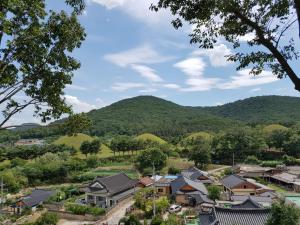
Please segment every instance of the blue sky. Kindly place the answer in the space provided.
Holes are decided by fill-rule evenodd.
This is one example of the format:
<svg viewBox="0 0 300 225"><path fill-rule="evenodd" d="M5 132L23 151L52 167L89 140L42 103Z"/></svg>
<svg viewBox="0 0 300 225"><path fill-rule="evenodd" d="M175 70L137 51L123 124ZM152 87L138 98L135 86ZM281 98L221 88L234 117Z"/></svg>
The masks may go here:
<svg viewBox="0 0 300 225"><path fill-rule="evenodd" d="M88 0L86 12L79 18L87 33L87 38L81 47L72 54L81 61L82 66L74 75L73 84L66 89L66 99L68 103L73 105L75 112L87 111L105 106L122 99L142 95L152 95L173 101L181 105L199 106L218 105L253 96L262 95L286 95L299 96L288 79L279 80L268 71L264 71L262 76L254 78L249 73L249 68L236 72L236 65L227 62L224 55L234 52L228 44L221 39L214 50L201 50L195 45L190 45L188 35L193 27L186 25L177 31L170 25L171 15L166 11L157 13L149 11L149 4L156 0ZM32 117L31 112L27 110L23 115L14 118L16 123L22 122L37 121L37 119ZM48 8L61 9L65 7L62 2L48 0ZM296 61L293 65L299 71ZM292 30L297 36L297 29ZM243 37L246 41L249 37Z"/></svg>

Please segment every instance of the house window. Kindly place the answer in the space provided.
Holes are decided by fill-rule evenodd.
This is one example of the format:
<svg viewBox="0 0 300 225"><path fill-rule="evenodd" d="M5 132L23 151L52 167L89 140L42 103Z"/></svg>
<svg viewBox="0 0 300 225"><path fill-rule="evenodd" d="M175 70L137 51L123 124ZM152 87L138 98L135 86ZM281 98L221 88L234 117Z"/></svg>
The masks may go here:
<svg viewBox="0 0 300 225"><path fill-rule="evenodd" d="M244 185L244 189L248 188L246 187L248 186Z"/></svg>
<svg viewBox="0 0 300 225"><path fill-rule="evenodd" d="M160 193L164 192L162 188L158 188L158 192Z"/></svg>
<svg viewBox="0 0 300 225"><path fill-rule="evenodd" d="M88 200L93 200L94 198L94 196L90 195L88 195Z"/></svg>
<svg viewBox="0 0 300 225"><path fill-rule="evenodd" d="M97 196L97 201L103 201L104 200L103 197Z"/></svg>

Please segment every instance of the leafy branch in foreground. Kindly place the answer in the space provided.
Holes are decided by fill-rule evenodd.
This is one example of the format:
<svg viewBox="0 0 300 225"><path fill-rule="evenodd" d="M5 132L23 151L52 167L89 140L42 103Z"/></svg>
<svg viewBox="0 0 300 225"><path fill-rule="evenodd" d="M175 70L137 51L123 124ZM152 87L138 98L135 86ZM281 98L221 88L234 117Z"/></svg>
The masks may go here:
<svg viewBox="0 0 300 225"><path fill-rule="evenodd" d="M77 18L84 8L84 2L81 0L67 0L66 3L71 6L74 12L68 13L64 11L56 12L52 10L48 11L44 0L8 0L0 2L0 107L2 110L2 118L0 122L0 130L16 114L30 106L34 108L34 115L40 117L44 123L52 118L59 118L62 114L71 112L71 107L66 104L63 91L67 84L72 84L73 71L80 67L80 63L69 55L73 50L80 47L82 42L85 38L85 33Z"/></svg>
<svg viewBox="0 0 300 225"><path fill-rule="evenodd" d="M251 74L258 75L262 73L264 69L268 68L279 78L289 77L294 84L296 90L300 91L300 79L295 70L291 67L290 61L298 59L299 53L296 48L293 38L291 34L291 30L300 18L299 0L283 0L279 1L275 0L229 0L225 1L221 0L201 0L197 1L191 0L182 1L178 0L160 0L156 5L152 5L151 9L157 11L164 8L170 9L173 14L179 17L171 22L176 29L184 25L182 19L195 27L190 35L191 39L191 43L197 43L200 47L205 49L212 48L216 45L219 37L224 37L226 41L232 43L235 49L241 47L241 37L249 37L247 44L251 47L252 52L241 51L235 54L226 56L229 61L239 62L238 70L252 65ZM259 46L263 46L265 48L260 50Z"/></svg>

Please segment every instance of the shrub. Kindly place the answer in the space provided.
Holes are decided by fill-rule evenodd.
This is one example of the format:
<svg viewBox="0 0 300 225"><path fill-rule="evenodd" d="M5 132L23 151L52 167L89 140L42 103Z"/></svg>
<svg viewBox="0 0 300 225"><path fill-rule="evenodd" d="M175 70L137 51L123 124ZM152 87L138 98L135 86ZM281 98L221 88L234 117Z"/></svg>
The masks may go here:
<svg viewBox="0 0 300 225"><path fill-rule="evenodd" d="M66 209L71 212L77 215L80 215L91 214L95 216L105 215L105 210L103 208L87 206L88 205L83 205L68 203L69 204L65 204Z"/></svg>
<svg viewBox="0 0 300 225"><path fill-rule="evenodd" d="M220 187L213 185L212 185L208 187L209 198L213 200L217 200L220 199L221 190Z"/></svg>
<svg viewBox="0 0 300 225"><path fill-rule="evenodd" d="M58 218L57 214L51 213L46 213L42 215L34 224L35 225L56 225L58 222Z"/></svg>
<svg viewBox="0 0 300 225"><path fill-rule="evenodd" d="M282 164L282 161L278 161L274 160L272 161L262 161L260 165L264 167L276 167L278 165Z"/></svg>
<svg viewBox="0 0 300 225"><path fill-rule="evenodd" d="M180 169L173 167L171 167L168 169L168 173L172 175L175 175L180 173L181 172Z"/></svg>
<svg viewBox="0 0 300 225"><path fill-rule="evenodd" d="M157 216L153 217L152 222L151 220L151 225L160 225L164 222L161 216Z"/></svg>
<svg viewBox="0 0 300 225"><path fill-rule="evenodd" d="M244 162L247 164L251 164L256 165L260 164L260 160L255 156L251 155L252 156L249 156L246 158Z"/></svg>

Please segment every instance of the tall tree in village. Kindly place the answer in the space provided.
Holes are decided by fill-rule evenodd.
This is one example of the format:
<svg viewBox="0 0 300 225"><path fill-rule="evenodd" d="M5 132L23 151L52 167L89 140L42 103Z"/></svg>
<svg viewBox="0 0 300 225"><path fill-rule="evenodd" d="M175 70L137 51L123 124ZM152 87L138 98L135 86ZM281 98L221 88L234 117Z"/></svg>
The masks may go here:
<svg viewBox="0 0 300 225"><path fill-rule="evenodd" d="M171 22L176 29L183 26L183 20L194 26L191 36L191 43L196 43L201 48L207 49L212 48L216 45L220 37L233 44L233 48L237 49L241 47L241 39L247 39L247 43L252 49L252 51L245 51L241 50L236 53L226 56L229 61L239 62L238 70L252 65L251 75L259 75L266 69L270 69L279 79L288 76L293 83L296 90L300 91L300 76L293 67L290 62L298 59L299 55L293 37L296 31L298 18L300 23L300 0L294 0L219 0L188 0L184 1L176 0L159 0L158 4L151 6L151 9L156 11L165 8L170 9L173 15L179 16Z"/></svg>
<svg viewBox="0 0 300 225"><path fill-rule="evenodd" d="M52 118L59 118L62 114L71 112L71 107L67 105L63 96L66 85L71 84L73 72L80 67L80 63L74 58L69 55L74 49L79 48L82 42L85 38L85 33L77 18L84 9L84 4L83 0L66 0L66 4L72 8L71 12L61 11L57 12L46 9L46 5L44 0L6 0L0 2L0 108L2 111L2 116L0 122L0 129L5 127L7 122L16 114L28 107L33 107L34 115L41 117L42 121L44 122Z"/></svg>

